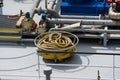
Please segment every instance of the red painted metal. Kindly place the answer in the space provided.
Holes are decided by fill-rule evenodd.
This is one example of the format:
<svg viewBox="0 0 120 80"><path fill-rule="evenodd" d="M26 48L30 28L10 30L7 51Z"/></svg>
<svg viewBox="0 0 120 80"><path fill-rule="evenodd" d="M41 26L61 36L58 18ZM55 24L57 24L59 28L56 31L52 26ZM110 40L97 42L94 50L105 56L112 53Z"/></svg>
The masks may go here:
<svg viewBox="0 0 120 80"><path fill-rule="evenodd" d="M120 0L115 0L113 1L117 4L120 4ZM112 2L112 0L107 0L108 4L111 4Z"/></svg>

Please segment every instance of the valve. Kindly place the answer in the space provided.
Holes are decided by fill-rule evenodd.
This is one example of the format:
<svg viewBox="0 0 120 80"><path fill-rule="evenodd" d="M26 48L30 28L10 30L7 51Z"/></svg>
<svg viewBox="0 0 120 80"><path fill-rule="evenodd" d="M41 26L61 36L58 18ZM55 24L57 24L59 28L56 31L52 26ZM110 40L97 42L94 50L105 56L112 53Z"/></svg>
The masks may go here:
<svg viewBox="0 0 120 80"><path fill-rule="evenodd" d="M47 14L43 13L42 12L41 17L44 21L46 19L46 15Z"/></svg>
<svg viewBox="0 0 120 80"><path fill-rule="evenodd" d="M30 32L30 31L35 29L37 25L34 20L30 17L30 13L28 11L25 15L25 17L22 22L23 30L23 31L27 31Z"/></svg>

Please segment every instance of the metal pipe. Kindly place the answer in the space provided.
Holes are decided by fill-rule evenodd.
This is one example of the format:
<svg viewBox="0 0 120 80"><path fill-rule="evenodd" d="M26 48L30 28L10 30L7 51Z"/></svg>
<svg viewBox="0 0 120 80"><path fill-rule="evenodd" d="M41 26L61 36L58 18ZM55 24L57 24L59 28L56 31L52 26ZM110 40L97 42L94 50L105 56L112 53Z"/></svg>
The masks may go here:
<svg viewBox="0 0 120 80"><path fill-rule="evenodd" d="M47 5L47 0L45 0L45 7L46 11L48 6Z"/></svg>
<svg viewBox="0 0 120 80"><path fill-rule="evenodd" d="M19 40L15 39L17 40L13 39L15 40L11 39L0 39L1 42L18 42L22 43L20 42L25 43L33 43L34 41L34 39L23 39L23 38Z"/></svg>
<svg viewBox="0 0 120 80"><path fill-rule="evenodd" d="M79 23L80 21L81 25L99 25L112 26L120 26L120 22L119 21L107 20L94 20L80 19L66 19L56 18L52 18L54 19L49 19L48 22L52 24L64 24L62 23L67 24Z"/></svg>
<svg viewBox="0 0 120 80"><path fill-rule="evenodd" d="M48 7L47 8L51 10L52 9L53 10L56 3L56 0L52 0L48 2Z"/></svg>
<svg viewBox="0 0 120 80"><path fill-rule="evenodd" d="M74 24L68 25L64 27L60 28L62 29L65 29L76 28L80 27L82 25L80 23L76 23Z"/></svg>
<svg viewBox="0 0 120 80"><path fill-rule="evenodd" d="M57 12L59 12L61 4L60 3L64 0L56 0L55 7L54 5L54 10Z"/></svg>
<svg viewBox="0 0 120 80"><path fill-rule="evenodd" d="M35 12L38 13L39 16L41 13L46 13L47 11L47 13L52 15L53 17L57 18L61 17L60 16L56 11L48 9L46 10L44 10L40 8L37 9L36 8L34 14Z"/></svg>
<svg viewBox="0 0 120 80"><path fill-rule="evenodd" d="M81 25L80 21L79 23L75 23L70 25L67 25L63 27L60 28L62 29L66 29L77 28L86 29L90 29L93 28L91 29L95 28L94 29L98 28L102 28L104 26L100 25Z"/></svg>
<svg viewBox="0 0 120 80"><path fill-rule="evenodd" d="M33 18L35 13L35 10L39 5L41 1L42 0L34 0L34 2L30 12L30 17Z"/></svg>
<svg viewBox="0 0 120 80"><path fill-rule="evenodd" d="M110 30L98 29L65 29L57 28L59 29L53 28L51 28L50 31L62 31L75 32L85 32L98 33L111 33L115 34L120 33L120 30Z"/></svg>
<svg viewBox="0 0 120 80"><path fill-rule="evenodd" d="M59 18L60 18L60 16L56 11L48 9L47 12L48 13L52 15L54 16L52 17Z"/></svg>
<svg viewBox="0 0 120 80"><path fill-rule="evenodd" d="M59 18L60 16L53 8L55 7L53 6L57 3L55 3L56 1L57 0L52 0L50 1L49 2L49 3L47 7L47 11L48 13L53 15L54 17Z"/></svg>
<svg viewBox="0 0 120 80"><path fill-rule="evenodd" d="M111 5L110 3L109 14L109 18L112 19L116 20L120 20L120 13L114 11L116 11L116 3L112 3Z"/></svg>
<svg viewBox="0 0 120 80"><path fill-rule="evenodd" d="M101 19L103 17L99 16L74 16L70 15L72 16L66 15L61 15L61 18L72 19L70 18L75 19Z"/></svg>
<svg viewBox="0 0 120 80"><path fill-rule="evenodd" d="M108 41L107 36L108 38L107 34L108 36L107 32L104 32L103 43L104 46L107 46L107 39ZM105 26L104 30L108 30L108 28L109 27Z"/></svg>

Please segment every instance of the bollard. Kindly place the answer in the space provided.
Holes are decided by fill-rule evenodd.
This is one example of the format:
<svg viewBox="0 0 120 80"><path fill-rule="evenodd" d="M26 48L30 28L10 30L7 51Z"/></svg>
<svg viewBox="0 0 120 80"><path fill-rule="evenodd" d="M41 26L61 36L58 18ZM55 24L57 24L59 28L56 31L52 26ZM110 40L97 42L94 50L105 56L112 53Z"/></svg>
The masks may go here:
<svg viewBox="0 0 120 80"><path fill-rule="evenodd" d="M44 73L46 76L46 80L50 80L50 76L52 73L52 68L51 67L48 67L44 68Z"/></svg>
<svg viewBox="0 0 120 80"><path fill-rule="evenodd" d="M100 73L98 69L98 73L97 80L101 80Z"/></svg>

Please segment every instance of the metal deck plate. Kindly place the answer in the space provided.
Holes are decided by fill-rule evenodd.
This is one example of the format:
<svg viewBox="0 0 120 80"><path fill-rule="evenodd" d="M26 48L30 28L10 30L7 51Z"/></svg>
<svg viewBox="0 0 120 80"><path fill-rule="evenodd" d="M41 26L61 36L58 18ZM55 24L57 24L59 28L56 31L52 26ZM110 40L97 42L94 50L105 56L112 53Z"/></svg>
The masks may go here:
<svg viewBox="0 0 120 80"><path fill-rule="evenodd" d="M8 16L10 15L0 15L0 28L15 28L16 22L18 20L12 20L8 19ZM19 19L19 18L18 17L18 19Z"/></svg>
<svg viewBox="0 0 120 80"><path fill-rule="evenodd" d="M44 75L43 71L46 66L48 66L52 67L53 71L52 75L51 75L53 80L62 80L60 79L69 80L81 80L96 79L97 77L97 73L98 69L100 71L100 75L102 79L108 79L112 80L113 78L118 79L120 79L119 71L120 67L120 62L119 64L120 56L116 55L108 55L82 54L77 54L72 56L71 58L64 60L64 62L56 63L53 62L55 61L44 60L40 55L39 58L39 65L40 63L39 69L38 66L38 57L36 53L36 47L33 46L35 45L28 43L0 43L0 52L1 50L0 59L0 78L3 79L22 79L39 80L39 78L38 69L40 70L40 79L43 80L45 79L45 75ZM104 53L113 52L117 50L114 50L120 47L117 45L115 46L110 46L112 47L111 49L107 49L107 47L97 47L93 50L96 52L100 50ZM87 45L86 46L85 42L80 42L79 50L85 50L82 52L86 51L91 52L92 49L89 48L96 47L91 44ZM24 57L14 59L10 59L12 58L20 56L29 55L27 54L31 54L31 55ZM120 54L120 49L116 51L119 52Z"/></svg>
<svg viewBox="0 0 120 80"><path fill-rule="evenodd" d="M40 57L40 80L45 80L45 76L43 73L44 68L47 66L48 66L52 67L53 71L51 80L82 80L97 79L97 70L101 71L100 72L100 75L102 79L107 79L112 80L114 79L119 80L120 78L120 56L116 55L115 56L111 55L104 55L82 54L78 54L80 55L75 55L70 59L65 60L65 62L58 63L54 63L51 61L47 61L42 59L44 58ZM39 80L38 67L38 57L36 54L36 48L33 44L27 43L5 43L1 42L0 45L0 79L2 80L6 79L4 80ZM77 45L78 51L85 52L91 52L116 53L120 53L120 44L118 40L118 42L114 42L110 44L108 44L108 47L103 47L102 44L99 44L94 41L80 41L80 43L78 47ZM4 0L4 4L3 13L7 15L12 14L17 14L20 8L26 11L31 9L32 3L28 4L24 4L21 2L14 2L17 0ZM30 54L31 52L31 55L22 58L12 59L11 58L19 57L21 56ZM49 64L49 65L46 63L52 63L51 65ZM82 65L84 65L84 67L79 67ZM60 66L56 66L60 64L62 65ZM38 17L35 19L39 20ZM66 65L70 65L68 66L66 68ZM26 1L28 1L29 0L24 0ZM42 3L43 5L43 2ZM8 58L10 59L7 59ZM25 68L27 69L24 69Z"/></svg>

